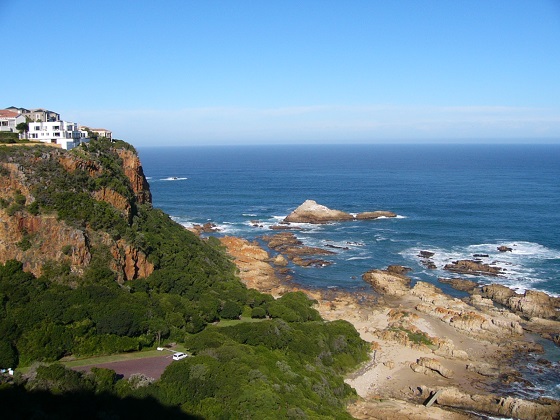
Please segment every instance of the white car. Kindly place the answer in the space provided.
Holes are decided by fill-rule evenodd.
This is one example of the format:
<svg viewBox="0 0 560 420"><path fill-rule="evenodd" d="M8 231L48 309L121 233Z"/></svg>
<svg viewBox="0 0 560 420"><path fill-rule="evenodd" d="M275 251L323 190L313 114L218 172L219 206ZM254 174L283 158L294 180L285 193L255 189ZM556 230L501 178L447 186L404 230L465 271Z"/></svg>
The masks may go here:
<svg viewBox="0 0 560 420"><path fill-rule="evenodd" d="M187 357L187 354L180 352L178 352L173 354L173 360L179 360L183 359Z"/></svg>

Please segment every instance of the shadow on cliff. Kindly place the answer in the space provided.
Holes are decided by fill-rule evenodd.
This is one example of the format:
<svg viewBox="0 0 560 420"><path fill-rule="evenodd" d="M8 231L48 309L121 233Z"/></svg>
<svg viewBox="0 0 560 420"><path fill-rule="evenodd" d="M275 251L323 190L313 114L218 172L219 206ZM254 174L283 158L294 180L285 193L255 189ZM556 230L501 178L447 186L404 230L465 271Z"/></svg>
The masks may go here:
<svg viewBox="0 0 560 420"><path fill-rule="evenodd" d="M152 419L201 420L201 417L186 414L176 407L164 406L152 397L140 399L128 397L122 399L110 394L76 393L69 393L57 395L44 391L27 391L21 386L9 386L0 390L0 407L2 407L1 419L109 419L113 420L128 419Z"/></svg>

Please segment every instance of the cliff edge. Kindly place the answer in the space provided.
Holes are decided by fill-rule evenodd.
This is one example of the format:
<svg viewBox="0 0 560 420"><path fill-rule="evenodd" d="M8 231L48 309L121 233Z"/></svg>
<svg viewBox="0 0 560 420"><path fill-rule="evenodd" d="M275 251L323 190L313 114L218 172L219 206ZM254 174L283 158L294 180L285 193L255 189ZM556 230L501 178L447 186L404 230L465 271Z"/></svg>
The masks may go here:
<svg viewBox="0 0 560 420"><path fill-rule="evenodd" d="M91 263L93 248L103 246L108 249L112 259L111 266L121 281L145 277L153 271L154 267L147 259L146 254L129 233L139 206L151 204L151 193L138 156L133 147L124 142L97 141L70 151L44 146L0 148L0 263L15 259L22 262L25 270L40 276L46 263L67 264L72 273L80 274Z"/></svg>

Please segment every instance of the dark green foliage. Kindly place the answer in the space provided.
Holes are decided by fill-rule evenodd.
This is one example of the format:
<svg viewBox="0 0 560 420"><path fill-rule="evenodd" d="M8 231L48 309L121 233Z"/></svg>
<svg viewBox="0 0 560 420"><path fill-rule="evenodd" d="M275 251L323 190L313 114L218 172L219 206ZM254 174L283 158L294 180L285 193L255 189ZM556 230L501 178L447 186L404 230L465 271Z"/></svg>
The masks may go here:
<svg viewBox="0 0 560 420"><path fill-rule="evenodd" d="M8 144L12 144L17 142L19 138L19 134L18 133L6 132L0 132L0 144L3 143Z"/></svg>
<svg viewBox="0 0 560 420"><path fill-rule="evenodd" d="M37 215L40 213L40 207L38 203L39 202L34 201L34 202L27 206L26 209L29 213L36 216Z"/></svg>
<svg viewBox="0 0 560 420"><path fill-rule="evenodd" d="M49 390L54 393L69 392L75 392L87 390L90 390L92 387L89 381L84 380L83 376L78 372L66 368L60 364L56 363L51 365L42 365L37 368L37 374L33 384L33 389L38 389Z"/></svg>
<svg viewBox="0 0 560 420"><path fill-rule="evenodd" d="M242 307L236 302L229 300L227 300L224 304L222 308L219 313L221 318L230 319L238 319L240 316L242 312Z"/></svg>
<svg viewBox="0 0 560 420"><path fill-rule="evenodd" d="M16 129L21 133L24 133L29 131L29 124L26 122L21 122L16 125Z"/></svg>
<svg viewBox="0 0 560 420"><path fill-rule="evenodd" d="M114 391L114 386L117 381L117 376L115 371L109 369L93 367L91 370L91 376L94 383L95 387L97 393L110 392Z"/></svg>
<svg viewBox="0 0 560 420"><path fill-rule="evenodd" d="M171 365L166 370L159 385L161 400L169 404L179 404L188 411L202 416L216 418L249 418L258 413L259 418L286 418L292 415L333 418L350 418L343 410L346 399L355 395L336 372L344 371L350 367L337 365L333 360L343 355L355 365L366 359L367 347L362 341L355 349L351 349L357 333L350 324L334 324L320 322L288 324L280 319L255 323L242 323L232 327L219 328L209 327L199 334L188 339L186 343L197 355ZM331 355L330 367L323 363L326 352Z"/></svg>
<svg viewBox="0 0 560 420"><path fill-rule="evenodd" d="M251 316L253 318L261 319L266 318L266 311L264 308L260 307L256 307L252 309Z"/></svg>
<svg viewBox="0 0 560 420"><path fill-rule="evenodd" d="M311 300L302 292L290 292L275 301L268 302L266 306L268 315L272 318L280 318L288 322L296 322L320 320L321 318L318 312L310 306L315 302Z"/></svg>
<svg viewBox="0 0 560 420"><path fill-rule="evenodd" d="M16 351L10 342L4 338L0 340L0 369L12 368L17 366L18 359Z"/></svg>

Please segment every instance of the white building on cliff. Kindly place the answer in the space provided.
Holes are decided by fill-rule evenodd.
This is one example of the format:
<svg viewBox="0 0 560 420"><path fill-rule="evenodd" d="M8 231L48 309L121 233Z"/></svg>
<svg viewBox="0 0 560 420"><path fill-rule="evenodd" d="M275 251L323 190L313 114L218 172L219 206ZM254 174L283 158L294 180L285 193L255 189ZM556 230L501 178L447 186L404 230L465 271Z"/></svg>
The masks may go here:
<svg viewBox="0 0 560 420"><path fill-rule="evenodd" d="M55 144L64 149L69 150L84 142L89 142L87 131L79 130L78 124L65 121L53 121L51 122L30 122L28 136L29 140L34 141L40 141L46 143Z"/></svg>

